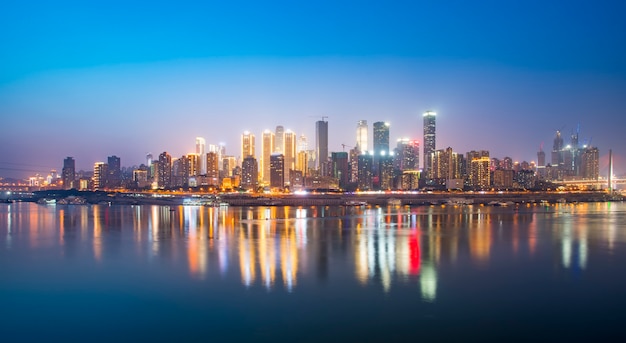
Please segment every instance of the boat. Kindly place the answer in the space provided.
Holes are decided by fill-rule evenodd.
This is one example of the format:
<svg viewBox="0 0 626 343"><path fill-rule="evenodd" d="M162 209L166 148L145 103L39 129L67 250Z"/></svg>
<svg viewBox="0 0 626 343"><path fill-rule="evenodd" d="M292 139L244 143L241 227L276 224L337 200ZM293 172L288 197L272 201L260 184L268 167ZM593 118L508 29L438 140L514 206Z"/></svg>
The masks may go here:
<svg viewBox="0 0 626 343"><path fill-rule="evenodd" d="M368 205L367 202L363 201L350 200L343 203L344 206L364 206Z"/></svg>
<svg viewBox="0 0 626 343"><path fill-rule="evenodd" d="M387 204L391 206L401 206L402 204L402 200L397 198L390 198L387 200Z"/></svg>

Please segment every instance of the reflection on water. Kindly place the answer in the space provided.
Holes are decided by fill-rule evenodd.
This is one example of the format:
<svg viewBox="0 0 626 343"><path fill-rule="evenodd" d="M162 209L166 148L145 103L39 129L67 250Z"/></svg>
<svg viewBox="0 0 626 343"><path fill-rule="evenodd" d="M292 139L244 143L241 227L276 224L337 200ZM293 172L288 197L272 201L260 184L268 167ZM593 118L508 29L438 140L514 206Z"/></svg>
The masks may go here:
<svg viewBox="0 0 626 343"><path fill-rule="evenodd" d="M60 249L63 256L91 257L96 263L106 264L108 260L120 257L128 260L167 261L185 266L191 279L206 280L218 276L238 275L245 288L259 286L269 290L279 287L291 292L295 291L304 278L324 282L348 275L361 287L380 286L383 292L389 292L397 283L414 284L426 302L437 301L441 268L470 268L488 270L501 261L514 258L531 260L538 254L547 254L564 269L588 270L595 254L611 253L626 241L624 226L625 204L598 203L548 206L527 205L516 208L497 208L478 206L384 207L242 207L95 206L47 206L17 203L0 207L0 228L6 250Z"/></svg>

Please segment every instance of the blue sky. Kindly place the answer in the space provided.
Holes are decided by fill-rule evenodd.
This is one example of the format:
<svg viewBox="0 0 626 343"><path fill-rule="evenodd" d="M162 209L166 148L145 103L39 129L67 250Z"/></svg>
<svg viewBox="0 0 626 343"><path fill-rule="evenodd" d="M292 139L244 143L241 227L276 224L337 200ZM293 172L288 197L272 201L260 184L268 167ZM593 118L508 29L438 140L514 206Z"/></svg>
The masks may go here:
<svg viewBox="0 0 626 343"><path fill-rule="evenodd" d="M371 3L345 1L304 3L231 1L226 3L166 2L29 2L5 1L0 5L0 118L3 127L0 146L0 175L30 174L24 169L60 169L64 156L75 156L79 168L90 169L95 162L117 154L125 166L143 162L145 153L167 151L176 156L192 151L195 136L204 136L208 143L226 142L228 154L239 154L239 135L246 129L258 134L279 124L308 136L312 146L315 117L329 116L330 151L341 151L341 144L354 145L357 119L391 122L391 139L406 137L422 140L421 112L432 109L438 112L437 148L451 147L458 152L487 148L495 158L509 156L516 160L534 160L541 142L549 152L555 128L567 134L580 123L582 138L599 147L603 156L612 148L617 155L618 168L625 172L626 78L626 3L619 1L575 1L546 3L539 1L461 1L431 2L419 1Z"/></svg>

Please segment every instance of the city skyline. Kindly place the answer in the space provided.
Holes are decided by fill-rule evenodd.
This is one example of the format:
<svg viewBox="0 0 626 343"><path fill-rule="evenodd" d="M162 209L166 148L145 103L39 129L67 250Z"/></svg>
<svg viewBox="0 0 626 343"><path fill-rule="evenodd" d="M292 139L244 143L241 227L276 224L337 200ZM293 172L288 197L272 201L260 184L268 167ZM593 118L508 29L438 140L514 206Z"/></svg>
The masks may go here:
<svg viewBox="0 0 626 343"><path fill-rule="evenodd" d="M437 150L451 147L456 151L489 150L492 156L512 158L517 161L536 161L539 146L550 147L556 130L561 130L566 138L580 124L582 140L592 140L605 161L610 148L614 153L616 173L625 173L626 137L621 132L626 125L626 49L626 24L618 17L626 5L616 1L586 2L564 5L530 1L520 4L485 3L452 5L403 3L394 5L332 4L321 2L303 9L283 6L269 8L251 3L236 9L227 4L216 7L198 4L146 11L141 7L112 5L106 8L77 2L42 3L34 8L15 3L2 5L4 35L0 39L6 53L0 56L0 112L5 130L1 138L0 176L14 177L61 168L61 159L73 155L78 169L88 170L111 154L120 156L125 166L141 163L149 151L156 156L165 150L175 157L195 151L194 137L205 137L207 145L225 143L227 155L238 155L241 133L248 130L259 139L264 130L282 126L308 138L311 148L315 141L315 122L325 116L328 121L329 153L344 151L343 145L354 146L357 121L390 122L390 142L402 137L423 142L422 112L437 112ZM109 28L113 20L119 25L115 31Z"/></svg>

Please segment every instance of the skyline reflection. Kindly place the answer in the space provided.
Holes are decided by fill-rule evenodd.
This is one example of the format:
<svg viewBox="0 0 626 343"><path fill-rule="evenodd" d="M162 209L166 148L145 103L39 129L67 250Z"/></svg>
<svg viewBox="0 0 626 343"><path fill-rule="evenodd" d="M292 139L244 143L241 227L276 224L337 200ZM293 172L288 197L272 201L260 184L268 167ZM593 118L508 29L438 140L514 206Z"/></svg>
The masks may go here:
<svg viewBox="0 0 626 343"><path fill-rule="evenodd" d="M594 258L616 251L626 239L626 233L618 228L625 205L606 203L569 204L544 207L527 205L515 209L478 206L373 207L272 207L116 206L99 205L87 206L45 206L23 202L0 207L0 227L4 249L61 249L61 256L89 255L96 264L106 265L113 260L129 258L129 252L150 264L183 267L190 279L209 280L236 276L245 288L262 287L268 291L276 289L294 292L302 285L316 280L320 283L347 279L362 287L380 287L385 294L401 284L415 285L424 301L435 302L441 295L442 269L471 267L481 269L495 268L503 259L525 259L531 261L539 255L550 255L553 263L565 270L585 272L593 266ZM607 217L607 210L616 215Z"/></svg>

